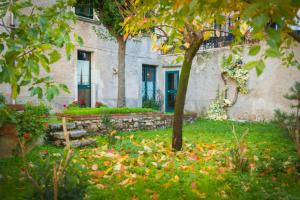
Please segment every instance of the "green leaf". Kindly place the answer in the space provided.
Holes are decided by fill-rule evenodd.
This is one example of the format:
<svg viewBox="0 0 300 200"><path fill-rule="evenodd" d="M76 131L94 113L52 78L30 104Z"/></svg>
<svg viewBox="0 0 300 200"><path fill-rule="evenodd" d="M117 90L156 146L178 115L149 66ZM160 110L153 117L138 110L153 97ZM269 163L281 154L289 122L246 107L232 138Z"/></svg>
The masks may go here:
<svg viewBox="0 0 300 200"><path fill-rule="evenodd" d="M233 59L233 55L231 54L230 54L227 59L227 62L230 63L231 63Z"/></svg>
<svg viewBox="0 0 300 200"><path fill-rule="evenodd" d="M82 38L76 34L74 34L75 39L80 46L83 46L83 42L84 43Z"/></svg>
<svg viewBox="0 0 300 200"><path fill-rule="evenodd" d="M278 45L279 45L281 41L281 37L280 32L272 28L269 28L268 31L267 31L270 38L270 40L272 40Z"/></svg>
<svg viewBox="0 0 300 200"><path fill-rule="evenodd" d="M253 17L253 25L258 28L260 28L258 29L262 28L267 24L269 19L267 14L265 13L261 13L260 15Z"/></svg>
<svg viewBox="0 0 300 200"><path fill-rule="evenodd" d="M265 64L263 60L259 60L256 66L256 72L259 77L262 73L265 67Z"/></svg>
<svg viewBox="0 0 300 200"><path fill-rule="evenodd" d="M68 88L65 84L59 84L59 86L61 89L67 93L71 93L70 92Z"/></svg>
<svg viewBox="0 0 300 200"><path fill-rule="evenodd" d="M29 70L35 74L37 76L38 76L40 71L39 66L35 61L30 58L27 60L26 60L25 64Z"/></svg>
<svg viewBox="0 0 300 200"><path fill-rule="evenodd" d="M253 69L254 68L255 68L258 63L258 61L251 61L249 62L244 65L244 69L249 70Z"/></svg>
<svg viewBox="0 0 300 200"><path fill-rule="evenodd" d="M41 63L43 67L46 71L47 72L49 73L50 71L49 63L49 59L44 55L43 54L39 56L40 62Z"/></svg>
<svg viewBox="0 0 300 200"><path fill-rule="evenodd" d="M55 86L49 86L51 87L47 88L46 93L47 94L45 94L48 101L50 101L56 96L59 94L59 91L57 87Z"/></svg>
<svg viewBox="0 0 300 200"><path fill-rule="evenodd" d="M58 51L54 50L49 54L50 58L50 64L52 64L58 61L61 57L61 55Z"/></svg>
<svg viewBox="0 0 300 200"><path fill-rule="evenodd" d="M252 46L249 50L249 54L248 52L249 55L254 56L258 54L261 48L261 46L259 45L254 45L256 46Z"/></svg>
<svg viewBox="0 0 300 200"><path fill-rule="evenodd" d="M261 74L263 71L265 67L265 64L263 60L259 60L257 61L251 61L247 63L244 65L244 69L249 70L253 69L254 67L256 70L256 72L258 76L261 75Z"/></svg>
<svg viewBox="0 0 300 200"><path fill-rule="evenodd" d="M67 58L70 59L72 53L75 48L74 44L70 42L66 44L66 50Z"/></svg>
<svg viewBox="0 0 300 200"><path fill-rule="evenodd" d="M176 63L180 63L184 58L183 56L178 56L176 59Z"/></svg>
<svg viewBox="0 0 300 200"><path fill-rule="evenodd" d="M265 55L268 57L279 57L281 55L279 51L277 50L279 49L274 48L270 48L266 50Z"/></svg>
<svg viewBox="0 0 300 200"><path fill-rule="evenodd" d="M43 95L42 89L40 87L36 87L31 89L31 94L29 95L33 96L37 95L39 99L41 99Z"/></svg>
<svg viewBox="0 0 300 200"><path fill-rule="evenodd" d="M0 45L0 54L4 49L4 44L2 42Z"/></svg>

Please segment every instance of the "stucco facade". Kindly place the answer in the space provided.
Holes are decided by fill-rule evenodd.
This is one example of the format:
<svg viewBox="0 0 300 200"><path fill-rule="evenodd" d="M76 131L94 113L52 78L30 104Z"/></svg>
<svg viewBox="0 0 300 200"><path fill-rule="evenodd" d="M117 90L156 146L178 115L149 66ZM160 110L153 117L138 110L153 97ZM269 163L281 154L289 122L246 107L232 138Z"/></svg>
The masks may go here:
<svg viewBox="0 0 300 200"><path fill-rule="evenodd" d="M78 88L77 55L80 50L91 53L91 105L94 106L96 101L100 101L110 106L116 106L117 98L117 42L106 40L99 38L94 30L100 27L91 20L81 18L73 27L73 31L82 37L84 41L84 46L77 46L70 60L69 61L62 50L62 58L56 63L52 65L52 74L56 82L65 83L70 89L70 94L62 93L51 102L52 105L55 110L61 109L64 104L68 104L75 100L78 100ZM248 86L249 90L249 94L245 95L240 95L236 105L229 110L230 117L237 119L263 120L272 118L274 109L279 108L285 110L289 110L289 102L282 97L294 83L300 80L300 71L295 68L284 68L278 59L269 59L265 62L267 66L262 75L257 77L255 71L251 71ZM156 90L161 90L163 102L165 100L166 82L166 71L180 71L180 63L176 65L172 64L177 55L162 55L152 50L152 44L151 39L146 37L131 40L127 43L126 54L126 105L129 107L142 107L142 65L145 64L156 66ZM187 112L196 112L199 114L204 113L211 101L215 98L218 87L222 87L223 83L220 74L220 69L222 57L231 51L227 48L219 48L205 51L205 53L199 52L194 60L189 83L185 108ZM30 97L27 90L23 89L16 102L22 103L29 101L38 101L34 98ZM8 85L0 85L0 92L4 93L9 101L10 89ZM295 55L300 61L300 46L294 48ZM245 49L244 63L257 57L248 57ZM165 102L163 104L163 110L165 110Z"/></svg>

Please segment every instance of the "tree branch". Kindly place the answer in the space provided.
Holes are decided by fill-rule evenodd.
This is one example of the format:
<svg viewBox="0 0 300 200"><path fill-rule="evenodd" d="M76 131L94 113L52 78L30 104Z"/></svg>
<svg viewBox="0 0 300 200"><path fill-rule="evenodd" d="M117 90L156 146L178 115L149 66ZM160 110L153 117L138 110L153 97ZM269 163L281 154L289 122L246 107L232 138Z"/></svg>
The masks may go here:
<svg viewBox="0 0 300 200"><path fill-rule="evenodd" d="M289 37L290 36L299 43L300 43L300 35L295 32L296 31L290 31L292 32L288 32Z"/></svg>

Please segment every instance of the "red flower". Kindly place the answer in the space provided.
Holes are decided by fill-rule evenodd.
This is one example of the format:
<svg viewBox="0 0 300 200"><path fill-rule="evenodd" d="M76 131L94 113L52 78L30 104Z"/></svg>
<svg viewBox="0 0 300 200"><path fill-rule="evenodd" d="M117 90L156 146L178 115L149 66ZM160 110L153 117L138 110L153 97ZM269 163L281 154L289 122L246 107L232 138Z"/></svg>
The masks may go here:
<svg viewBox="0 0 300 200"><path fill-rule="evenodd" d="M85 105L85 100L79 100L80 102L81 107L82 106Z"/></svg>
<svg viewBox="0 0 300 200"><path fill-rule="evenodd" d="M29 133L25 133L23 136L23 137L25 140L29 140L30 138L30 134Z"/></svg>
<svg viewBox="0 0 300 200"><path fill-rule="evenodd" d="M62 106L66 108L68 106L65 104Z"/></svg>

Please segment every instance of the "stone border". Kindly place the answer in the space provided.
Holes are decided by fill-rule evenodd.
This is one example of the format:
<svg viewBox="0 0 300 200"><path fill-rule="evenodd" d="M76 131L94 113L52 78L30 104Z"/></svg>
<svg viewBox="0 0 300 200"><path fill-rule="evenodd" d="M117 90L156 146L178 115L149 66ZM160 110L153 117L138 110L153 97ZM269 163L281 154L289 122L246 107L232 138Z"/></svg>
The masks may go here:
<svg viewBox="0 0 300 200"><path fill-rule="evenodd" d="M112 114L110 117L115 129L123 132L145 130L150 130L162 128L166 128L172 126L173 122L173 115L169 115L162 113L131 113L127 114ZM85 130L90 133L104 133L108 131L108 127L103 123L100 115L83 115L79 116L71 115L58 115L61 117L63 116L70 120L73 125L71 128L74 129L81 129ZM185 114L184 117L184 122L189 123L193 122L197 118L197 114ZM59 131L61 128L61 126L57 126L51 125L49 132Z"/></svg>

